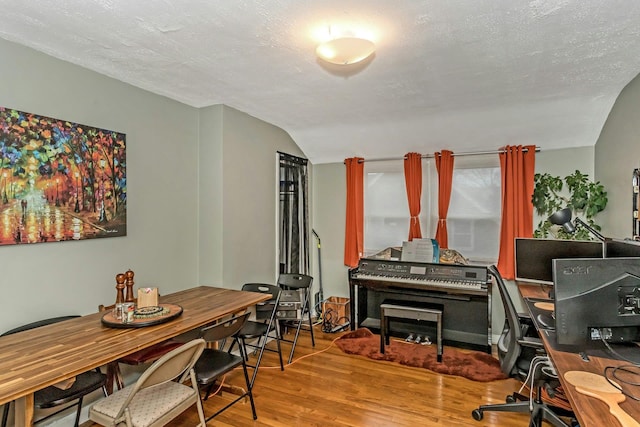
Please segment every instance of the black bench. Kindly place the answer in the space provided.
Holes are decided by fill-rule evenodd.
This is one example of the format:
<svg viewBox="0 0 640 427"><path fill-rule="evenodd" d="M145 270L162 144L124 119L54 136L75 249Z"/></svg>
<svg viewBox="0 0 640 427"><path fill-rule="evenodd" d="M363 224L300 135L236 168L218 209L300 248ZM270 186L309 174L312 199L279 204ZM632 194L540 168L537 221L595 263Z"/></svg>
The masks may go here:
<svg viewBox="0 0 640 427"><path fill-rule="evenodd" d="M438 363L442 361L443 346L442 341L442 308L431 306L425 306L414 304L409 305L404 302L384 301L380 306L381 319L380 322L380 352L384 354L385 350L385 345L389 345L389 335L390 331L389 318L404 319L408 319L421 321L436 322L436 327L437 359Z"/></svg>

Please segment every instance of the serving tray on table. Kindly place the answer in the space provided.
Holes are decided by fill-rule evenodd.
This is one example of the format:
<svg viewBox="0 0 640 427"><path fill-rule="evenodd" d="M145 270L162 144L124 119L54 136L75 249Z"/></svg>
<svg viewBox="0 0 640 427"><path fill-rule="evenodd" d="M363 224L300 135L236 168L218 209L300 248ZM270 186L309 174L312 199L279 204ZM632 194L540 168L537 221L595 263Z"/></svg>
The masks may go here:
<svg viewBox="0 0 640 427"><path fill-rule="evenodd" d="M176 304L166 304L162 303L155 307L143 307L134 311L134 317L132 321L125 323L115 317L112 310L105 314L104 314L101 320L102 324L108 327L117 328L137 328L155 325L167 322L180 316L183 310L181 306Z"/></svg>

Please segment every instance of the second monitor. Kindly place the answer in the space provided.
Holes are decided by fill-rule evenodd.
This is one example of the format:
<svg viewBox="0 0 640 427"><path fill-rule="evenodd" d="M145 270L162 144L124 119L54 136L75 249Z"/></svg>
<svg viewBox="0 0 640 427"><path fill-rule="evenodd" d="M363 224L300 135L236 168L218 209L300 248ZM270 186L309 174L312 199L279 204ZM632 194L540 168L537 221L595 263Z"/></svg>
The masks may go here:
<svg viewBox="0 0 640 427"><path fill-rule="evenodd" d="M516 280L548 284L553 284L553 259L576 258L603 258L604 254L604 246L602 241L567 240L527 238L515 238L515 266Z"/></svg>
<svg viewBox="0 0 640 427"><path fill-rule="evenodd" d="M619 239L607 239L605 242L605 258L632 257L640 257L640 242L636 241Z"/></svg>

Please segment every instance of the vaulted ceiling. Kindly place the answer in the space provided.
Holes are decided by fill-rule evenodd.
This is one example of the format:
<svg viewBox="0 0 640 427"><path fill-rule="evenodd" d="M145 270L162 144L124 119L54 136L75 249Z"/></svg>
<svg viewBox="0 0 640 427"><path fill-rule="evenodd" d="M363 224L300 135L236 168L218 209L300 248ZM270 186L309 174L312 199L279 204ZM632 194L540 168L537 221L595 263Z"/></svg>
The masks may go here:
<svg viewBox="0 0 640 427"><path fill-rule="evenodd" d="M505 144L535 144L545 149L594 145L611 107L624 86L640 72L640 1L595 0L309 0L219 0L43 0L28 2L1 0L0 37L18 43L144 89L198 108L223 103L285 129L313 163L340 162L351 155L372 158L398 157L409 151L429 153L443 149L458 151L494 150ZM347 25L370 32L377 53L362 64L346 67L328 66L313 54L322 34Z"/></svg>

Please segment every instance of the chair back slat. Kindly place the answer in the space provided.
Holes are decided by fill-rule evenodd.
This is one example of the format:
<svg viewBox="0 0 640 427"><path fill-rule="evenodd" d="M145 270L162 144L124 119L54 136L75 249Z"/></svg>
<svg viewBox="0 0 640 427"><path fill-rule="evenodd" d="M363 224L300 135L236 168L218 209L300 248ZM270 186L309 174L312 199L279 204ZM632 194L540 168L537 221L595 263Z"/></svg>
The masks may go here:
<svg viewBox="0 0 640 427"><path fill-rule="evenodd" d="M289 289L293 289L310 288L313 281L313 277L308 275L288 273L284 273L279 275L278 281L278 285Z"/></svg>
<svg viewBox="0 0 640 427"><path fill-rule="evenodd" d="M69 315L67 316L63 316L41 320L20 326L5 332L0 335L0 336L4 336L9 335L28 330L57 323L63 321L71 319L81 317L78 315Z"/></svg>
<svg viewBox="0 0 640 427"><path fill-rule="evenodd" d="M280 291L280 288L274 285L261 283L247 283L242 286L242 291L254 292L266 294L270 294L273 299L277 299L276 298Z"/></svg>
<svg viewBox="0 0 640 427"><path fill-rule="evenodd" d="M201 337L208 342L214 342L222 340L235 335L243 327L251 313L247 312L243 314L210 326L207 326L201 329Z"/></svg>
<svg viewBox="0 0 640 427"><path fill-rule="evenodd" d="M261 293L271 295L270 299L256 304L256 319L262 321L272 319L275 313L276 307L278 306L282 289L279 287L274 285L261 283L247 283L243 285L242 290L245 291Z"/></svg>

